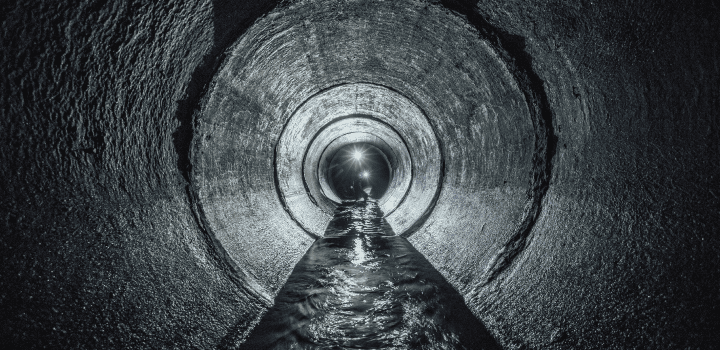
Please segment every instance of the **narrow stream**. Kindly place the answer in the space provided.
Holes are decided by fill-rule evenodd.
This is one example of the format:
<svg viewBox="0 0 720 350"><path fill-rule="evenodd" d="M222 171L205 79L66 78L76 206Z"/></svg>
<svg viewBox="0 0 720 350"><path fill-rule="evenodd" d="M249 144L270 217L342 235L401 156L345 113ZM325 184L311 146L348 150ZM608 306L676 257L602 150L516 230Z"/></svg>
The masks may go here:
<svg viewBox="0 0 720 350"><path fill-rule="evenodd" d="M293 270L288 280L275 299L275 303L253 330L243 348L252 349L501 349L482 324L469 310L460 295L405 238L395 236L375 201L345 202L338 208L323 237L314 243Z"/></svg>

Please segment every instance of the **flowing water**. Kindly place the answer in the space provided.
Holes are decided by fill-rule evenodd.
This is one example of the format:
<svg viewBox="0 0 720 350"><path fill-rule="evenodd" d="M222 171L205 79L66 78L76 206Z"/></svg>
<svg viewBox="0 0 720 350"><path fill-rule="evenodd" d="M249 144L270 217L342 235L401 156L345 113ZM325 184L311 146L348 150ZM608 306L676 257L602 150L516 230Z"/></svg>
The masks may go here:
<svg viewBox="0 0 720 350"><path fill-rule="evenodd" d="M394 234L376 203L371 200L345 203L338 208L323 237L315 242L296 266L276 298L274 306L266 313L243 346L244 349L494 349L500 348L477 318L469 311L460 295L407 240Z"/></svg>

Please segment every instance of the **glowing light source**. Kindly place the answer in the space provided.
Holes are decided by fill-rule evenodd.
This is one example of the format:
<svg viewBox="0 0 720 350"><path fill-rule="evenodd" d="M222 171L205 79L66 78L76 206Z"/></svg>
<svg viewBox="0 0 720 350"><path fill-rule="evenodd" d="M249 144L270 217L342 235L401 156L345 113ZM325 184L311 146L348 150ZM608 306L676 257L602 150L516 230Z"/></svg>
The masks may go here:
<svg viewBox="0 0 720 350"><path fill-rule="evenodd" d="M369 176L369 172L367 171L363 171L360 173L360 177L364 178L368 178Z"/></svg>
<svg viewBox="0 0 720 350"><path fill-rule="evenodd" d="M354 150L353 155L352 154L353 158L357 161L360 161L363 157L363 152L362 152L359 150Z"/></svg>

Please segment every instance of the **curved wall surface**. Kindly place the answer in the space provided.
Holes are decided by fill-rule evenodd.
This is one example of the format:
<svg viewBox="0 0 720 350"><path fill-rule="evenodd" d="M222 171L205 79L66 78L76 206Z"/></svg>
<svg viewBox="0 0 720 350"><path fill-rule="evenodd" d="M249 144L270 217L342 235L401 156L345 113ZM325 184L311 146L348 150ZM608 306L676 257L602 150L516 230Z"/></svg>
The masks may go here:
<svg viewBox="0 0 720 350"><path fill-rule="evenodd" d="M243 341L314 239L321 235L332 214L333 200L322 198L322 153L358 138L379 145L397 168L383 208L395 233L408 238L464 297L468 306L505 348L707 348L717 344L720 260L720 138L717 112L720 108L720 11L712 5L601 4L589 2L335 1L246 2L217 0L146 5L118 1L2 4L2 107L0 118L0 225L2 232L0 295L3 338L15 348L233 348Z"/></svg>

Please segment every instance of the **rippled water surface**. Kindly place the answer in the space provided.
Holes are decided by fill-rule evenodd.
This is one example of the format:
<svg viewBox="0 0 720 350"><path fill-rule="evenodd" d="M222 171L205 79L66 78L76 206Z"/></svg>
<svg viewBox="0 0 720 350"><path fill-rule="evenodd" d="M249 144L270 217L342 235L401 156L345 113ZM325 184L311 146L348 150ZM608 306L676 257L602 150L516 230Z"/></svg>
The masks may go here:
<svg viewBox="0 0 720 350"><path fill-rule="evenodd" d="M485 328L466 307L462 298L431 265L406 239L394 235L375 202L347 202L338 208L323 237L315 242L297 265L276 298L274 305L255 328L244 346L247 349L500 349Z"/></svg>

